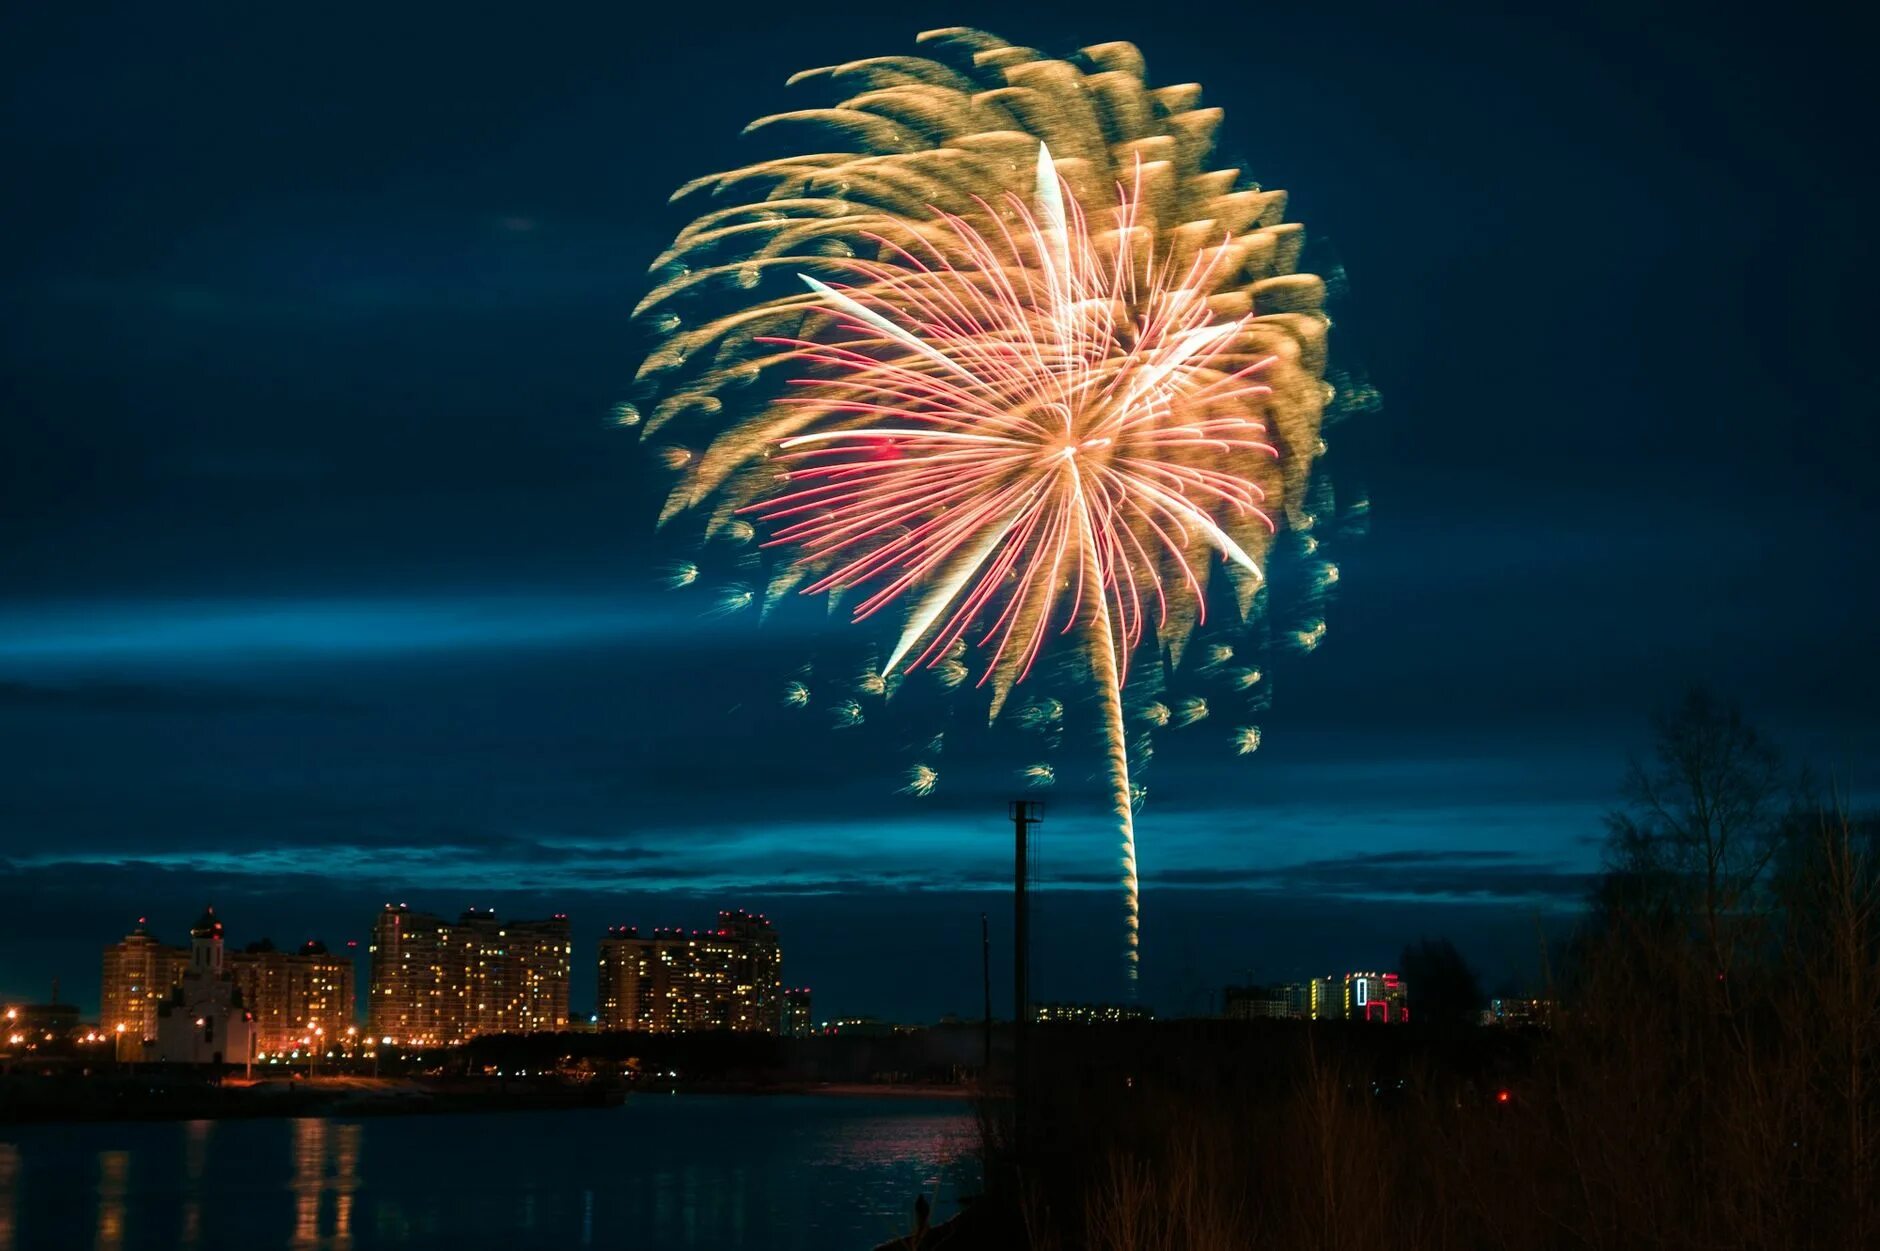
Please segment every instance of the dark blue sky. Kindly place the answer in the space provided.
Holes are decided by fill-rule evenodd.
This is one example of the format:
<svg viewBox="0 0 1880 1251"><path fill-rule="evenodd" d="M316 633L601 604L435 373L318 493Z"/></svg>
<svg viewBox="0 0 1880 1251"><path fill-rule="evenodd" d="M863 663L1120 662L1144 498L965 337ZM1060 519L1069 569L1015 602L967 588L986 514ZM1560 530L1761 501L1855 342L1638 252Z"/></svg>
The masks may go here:
<svg viewBox="0 0 1880 1251"><path fill-rule="evenodd" d="M820 1012L925 1017L978 1004L978 912L1003 907L1005 773L987 768L923 801L898 794L894 735L808 731L775 698L814 640L800 623L711 618L656 583L670 546L650 526L660 484L637 443L608 423L642 347L626 316L679 219L664 200L682 180L737 162L744 122L798 102L782 81L797 68L907 49L921 28L970 22L1049 50L1132 39L1158 82L1199 81L1227 114L1222 147L1303 219L1352 277L1334 348L1382 389L1386 407L1336 431L1340 471L1373 501L1370 536L1345 548L1324 646L1276 665L1262 751L1244 760L1170 741L1143 816L1145 995L1164 1010L1201 1006L1220 981L1389 962L1406 939L1447 932L1496 980L1533 966L1534 936L1576 905L1623 765L1652 707L1697 680L1736 696L1795 749L1867 795L1880 722L1874 710L1872 244L1855 217L1876 191L1864 135L1865 43L1821 13L1792 8L1763 25L1614 5L1513 21L1408 5L1075 8L909 5L846 16L796 7L522 8L478 18L441 4L190 13L172 6L42 6L4 20L0 277L0 995L96 997L97 951L142 914L173 939L211 897L237 939L364 938L379 903L571 912L578 928L576 1004L592 1000L588 942L606 923L702 924L719 905L766 909L784 932L787 978L817 987ZM1096 788L1067 775L1042 838L1041 995L1116 997L1116 898Z"/></svg>

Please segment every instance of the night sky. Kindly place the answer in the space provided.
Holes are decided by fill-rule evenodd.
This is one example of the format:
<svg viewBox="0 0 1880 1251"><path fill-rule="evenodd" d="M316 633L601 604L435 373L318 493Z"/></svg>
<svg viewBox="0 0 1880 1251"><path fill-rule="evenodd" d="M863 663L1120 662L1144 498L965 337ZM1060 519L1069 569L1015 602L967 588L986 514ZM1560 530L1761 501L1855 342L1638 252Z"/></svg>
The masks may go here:
<svg viewBox="0 0 1880 1251"><path fill-rule="evenodd" d="M973 23L1050 51L1131 39L1157 82L1199 81L1227 114L1222 148L1291 207L1350 276L1333 350L1381 389L1385 407L1337 429L1339 465L1372 499L1371 534L1347 547L1324 646L1278 663L1259 754L1170 751L1139 824L1145 882L1143 997L1164 1012L1203 1009L1221 983L1391 963L1406 940L1448 934L1496 987L1528 977L1583 895L1627 754L1642 745L1650 712L1692 682L1713 684L1862 800L1875 792L1873 336L1869 45L1800 7L1737 24L1711 6L1644 22L1634 4L1517 21L1396 2L1307 15L1294 6L1078 5L1069 17L1006 6L887 4L859 16L797 6L595 6L605 17L523 5L473 18L460 6L16 6L1 29L0 293L0 996L96 1001L99 950L142 916L172 942L211 899L234 940L361 942L382 902L574 917L576 1008L592 1004L592 938L608 923L703 925L721 905L766 911L782 930L787 981L816 988L818 1013L918 1019L978 1011L980 911L1004 941L1010 781L993 772L920 801L898 793L891 743L794 722L775 694L812 639L800 625L701 616L701 602L658 586L671 544L651 526L664 479L611 416L645 348L628 319L650 261L684 220L665 199L685 179L739 162L742 125L800 100L782 84L798 68L912 49L922 28ZM1071 776L1046 797L1036 987L1041 998L1119 998L1118 907L1099 786Z"/></svg>

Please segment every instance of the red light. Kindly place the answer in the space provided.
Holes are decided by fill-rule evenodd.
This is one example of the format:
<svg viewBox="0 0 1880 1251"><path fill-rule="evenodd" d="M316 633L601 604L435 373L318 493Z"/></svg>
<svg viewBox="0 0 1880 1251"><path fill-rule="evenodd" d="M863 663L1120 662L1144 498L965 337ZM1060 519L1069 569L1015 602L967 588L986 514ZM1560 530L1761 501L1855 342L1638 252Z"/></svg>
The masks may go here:
<svg viewBox="0 0 1880 1251"><path fill-rule="evenodd" d="M1511 1092L1506 1089L1502 1089L1496 1092L1496 1102L1500 1104L1508 1104L1511 1100Z"/></svg>

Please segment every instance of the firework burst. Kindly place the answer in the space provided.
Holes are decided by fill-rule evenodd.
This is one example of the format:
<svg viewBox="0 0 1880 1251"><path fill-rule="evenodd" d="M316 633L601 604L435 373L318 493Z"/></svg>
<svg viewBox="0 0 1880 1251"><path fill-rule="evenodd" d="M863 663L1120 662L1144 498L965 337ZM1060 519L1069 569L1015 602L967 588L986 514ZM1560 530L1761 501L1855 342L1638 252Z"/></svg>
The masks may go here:
<svg viewBox="0 0 1880 1251"><path fill-rule="evenodd" d="M790 591L841 598L854 621L892 620L896 639L865 693L925 669L947 688L977 682L993 719L1050 648L1064 650L1097 698L1127 906L1127 974L1134 980L1140 927L1134 813L1145 791L1132 777L1123 698L1133 665L1152 642L1170 666L1214 606L1246 615L1264 581L1263 561L1282 520L1306 526L1302 502L1324 404L1322 282L1294 271L1302 235L1281 219L1285 198L1203 165L1220 113L1199 107L1198 87L1148 88L1134 47L1107 43L1058 62L973 31L948 29L921 37L967 55L964 69L917 58L881 58L799 75L863 88L838 106L767 118L752 129L814 124L861 149L764 162L690 184L679 193L732 199L702 214L655 265L664 277L637 311L669 337L641 372L666 393L639 425L679 477L661 519L700 509L709 535L756 538L782 561L767 582L764 607ZM1149 723L1189 725L1208 714L1200 698L1146 705ZM1040 699L1020 715L1030 729L1056 728L1063 705ZM693 325L679 311L715 290L738 298ZM838 727L862 723L852 700L831 710ZM689 424L708 433L699 447L668 441ZM933 774L918 765L905 790L928 794ZM1203 668L1225 666L1232 646L1212 644ZM731 612L752 601L741 585L720 606ZM1025 773L1037 785L1056 776L1042 764ZM767 294L772 280L797 282L797 291Z"/></svg>

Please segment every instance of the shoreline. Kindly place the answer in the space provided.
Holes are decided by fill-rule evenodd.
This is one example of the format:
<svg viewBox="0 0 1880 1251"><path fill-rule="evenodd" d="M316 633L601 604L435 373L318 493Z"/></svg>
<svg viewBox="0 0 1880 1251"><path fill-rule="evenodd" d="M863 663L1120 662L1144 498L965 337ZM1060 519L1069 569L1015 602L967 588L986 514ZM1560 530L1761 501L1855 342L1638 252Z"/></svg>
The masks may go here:
<svg viewBox="0 0 1880 1251"><path fill-rule="evenodd" d="M364 1079L351 1077L283 1082L91 1081L36 1088L18 1085L0 1092L0 1131L12 1125L315 1117L340 1119L393 1116L618 1108L635 1095L811 1096L820 1098L969 1101L980 1092L973 1087L942 1084L889 1084L829 1082L624 1084L553 1081L429 1081L421 1079Z"/></svg>
<svg viewBox="0 0 1880 1251"><path fill-rule="evenodd" d="M679 1093L693 1093L810 1095L837 1098L866 1098L936 1099L968 1101L982 1093L977 1088L955 1084L789 1083L765 1086L750 1085L717 1087L706 1085L673 1088Z"/></svg>

